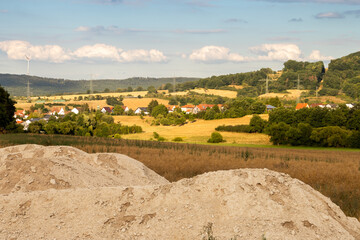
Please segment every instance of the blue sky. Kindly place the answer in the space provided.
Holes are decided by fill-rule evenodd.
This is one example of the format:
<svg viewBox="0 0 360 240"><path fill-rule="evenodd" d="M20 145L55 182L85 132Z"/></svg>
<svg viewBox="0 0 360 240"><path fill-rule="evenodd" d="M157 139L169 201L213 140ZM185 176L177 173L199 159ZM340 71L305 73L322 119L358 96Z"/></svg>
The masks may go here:
<svg viewBox="0 0 360 240"><path fill-rule="evenodd" d="M92 75L102 79L109 78L119 79L136 76L147 77L158 77L177 76L200 77L257 70L263 67L270 67L276 70L281 69L284 61L289 59L311 61L323 60L327 63L330 59L340 57L360 50L360 0L187 0L5 0L0 2L0 73L25 74L27 65L25 55L31 56L30 75L71 79L89 79Z"/></svg>

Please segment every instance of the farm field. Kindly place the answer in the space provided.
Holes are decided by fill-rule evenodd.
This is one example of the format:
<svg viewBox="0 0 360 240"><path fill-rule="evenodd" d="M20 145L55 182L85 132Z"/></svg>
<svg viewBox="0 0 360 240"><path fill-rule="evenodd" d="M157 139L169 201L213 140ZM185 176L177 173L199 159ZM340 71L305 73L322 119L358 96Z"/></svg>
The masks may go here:
<svg viewBox="0 0 360 240"><path fill-rule="evenodd" d="M201 94L215 95L223 97L234 98L236 98L237 94L237 92L236 91L226 90L208 89L198 88L197 89L193 89L190 91L195 92ZM175 92L169 93L173 96L178 95L184 95L188 94L188 91L184 91L180 92Z"/></svg>
<svg viewBox="0 0 360 240"><path fill-rule="evenodd" d="M147 107L149 103L153 100L157 100L160 104L168 105L168 101L163 99L153 98L127 98L123 100L124 105L134 110L138 107ZM71 100L63 103L66 104L80 104L78 105L84 104L88 104L90 109L97 109L99 105L100 108L108 106L110 106L106 104L106 100L102 100L82 101L77 101ZM31 105L35 105L35 102L29 103L25 101L27 100L18 100L16 105L15 103L15 108L19 108L26 109L24 110L30 109ZM53 103L50 100L49 103Z"/></svg>
<svg viewBox="0 0 360 240"><path fill-rule="evenodd" d="M144 97L147 93L147 91L136 91L132 92L125 92L117 93L119 92L103 93L85 94L64 95L52 96L46 97L48 96L42 96L39 98L44 99L53 100L57 99L61 99L70 100L74 99L74 97L78 97L77 98L80 96L84 97L87 96L93 96L100 95L104 97L114 96L112 97L126 96L130 95L136 97L140 95L140 96Z"/></svg>
<svg viewBox="0 0 360 240"><path fill-rule="evenodd" d="M214 132L216 127L220 125L228 125L249 124L252 115L248 115L241 118L234 118L214 120L197 120L192 123L188 123L182 126L151 126L152 117L145 117L142 119L138 116L114 116L115 122L119 122L125 125L131 125L135 124L141 126L144 132L135 134L124 135L123 137L127 139L149 140L149 139L153 138L153 132L157 132L160 136L164 137L166 141L170 141L176 137L180 137L183 138L184 142L191 143L199 143L203 144L207 142L212 132ZM244 144L267 145L271 145L268 135L262 134L237 133L227 132L220 132L226 141L224 144ZM269 115L264 114L260 116L266 120Z"/></svg>
<svg viewBox="0 0 360 240"><path fill-rule="evenodd" d="M277 97L281 99L295 99L300 96L302 92L306 92L309 90L302 90L290 89L286 91L290 92L288 93L269 93L260 95L259 98L273 98Z"/></svg>

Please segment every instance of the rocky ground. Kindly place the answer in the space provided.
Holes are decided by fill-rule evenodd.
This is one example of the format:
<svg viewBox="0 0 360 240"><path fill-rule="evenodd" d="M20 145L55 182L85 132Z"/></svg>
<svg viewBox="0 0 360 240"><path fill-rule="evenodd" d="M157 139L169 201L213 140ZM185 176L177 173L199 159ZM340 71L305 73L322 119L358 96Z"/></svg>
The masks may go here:
<svg viewBox="0 0 360 240"><path fill-rule="evenodd" d="M210 235L220 239L297 239L360 239L360 222L354 218L346 217L338 206L306 184L287 175L264 169L245 169L213 172L171 183L137 161L121 154L88 154L77 149L63 146L49 147L34 145L22 145L0 149L0 239L175 239L206 239Z"/></svg>

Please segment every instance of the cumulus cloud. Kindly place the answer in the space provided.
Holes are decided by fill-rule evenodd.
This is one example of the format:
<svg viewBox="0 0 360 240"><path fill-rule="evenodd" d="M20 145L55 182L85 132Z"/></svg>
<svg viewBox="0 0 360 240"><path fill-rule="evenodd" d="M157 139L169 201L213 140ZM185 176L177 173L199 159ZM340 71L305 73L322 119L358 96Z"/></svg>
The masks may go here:
<svg viewBox="0 0 360 240"><path fill-rule="evenodd" d="M16 60L21 60L25 59L25 55L31 56L31 59L59 63L72 59L71 58L70 54L61 47L57 45L53 45L35 46L30 44L29 42L17 40L7 41L0 42L0 50L6 52L8 58Z"/></svg>
<svg viewBox="0 0 360 240"><path fill-rule="evenodd" d="M257 54L259 60L276 61L284 61L292 59L293 60L300 60L301 58L301 54L302 54L300 49L297 45L293 44L263 44L263 45L252 47L250 49L253 53Z"/></svg>
<svg viewBox="0 0 360 240"><path fill-rule="evenodd" d="M161 51L154 49L148 50L140 49L124 51L123 49L114 46L103 44L86 45L79 48L72 52L70 51L65 51L62 47L55 45L34 46L25 41L15 40L13 41L6 41L0 42L0 50L7 54L8 58L16 60L24 60L26 55L31 56L31 59L59 63L70 60L92 59L93 60L107 60L126 63L135 62L153 63L166 62L167 58Z"/></svg>
<svg viewBox="0 0 360 240"><path fill-rule="evenodd" d="M220 46L205 46L200 49L195 50L190 54L189 59L198 61L207 62L242 62L246 60L244 57L238 54L234 53L230 53L230 51L228 48Z"/></svg>
<svg viewBox="0 0 360 240"><path fill-rule="evenodd" d="M116 47L103 44L96 44L94 45L89 45L78 48L73 54L76 58L81 58L102 59L107 59L116 61L120 61L120 58L119 51L122 51L122 49L117 49Z"/></svg>
<svg viewBox="0 0 360 240"><path fill-rule="evenodd" d="M345 17L341 14L336 12L322 12L324 13L320 13L315 16L315 18L320 19L337 19Z"/></svg>
<svg viewBox="0 0 360 240"><path fill-rule="evenodd" d="M141 49L136 49L138 50L133 50L122 52L121 55L122 61L127 62L166 62L167 60L167 58L161 51L154 49L149 50L149 51Z"/></svg>
<svg viewBox="0 0 360 240"><path fill-rule="evenodd" d="M309 60L314 61L328 61L334 59L333 57L329 56L325 56L321 55L320 51L318 50L313 50L308 58Z"/></svg>

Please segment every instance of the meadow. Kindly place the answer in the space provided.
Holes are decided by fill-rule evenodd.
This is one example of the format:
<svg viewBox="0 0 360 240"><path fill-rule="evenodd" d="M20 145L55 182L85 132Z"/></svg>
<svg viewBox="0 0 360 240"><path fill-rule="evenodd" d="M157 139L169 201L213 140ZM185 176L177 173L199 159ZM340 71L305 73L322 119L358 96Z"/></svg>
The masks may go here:
<svg viewBox="0 0 360 240"><path fill-rule="evenodd" d="M266 168L287 174L308 184L326 196L330 197L332 201L339 205L347 215L360 218L360 150L295 148L281 148L274 146L266 148L256 147L238 147L215 145L205 145L151 141L70 136L58 135L7 134L9 135L0 135L0 147L21 144L64 145L76 147L89 153L106 152L115 152L127 155L142 162L147 166L171 181L192 177L210 171L244 168Z"/></svg>
<svg viewBox="0 0 360 240"><path fill-rule="evenodd" d="M212 132L214 132L216 127L223 124L228 125L249 124L252 115L248 115L241 118L233 118L213 120L208 120L198 119L194 122L189 122L181 126L152 126L151 123L154 118L146 116L142 118L138 116L113 116L116 122L126 125L131 125L135 124L142 127L143 131L142 133L133 134L124 136L126 139L149 140L153 137L153 132L157 132L160 136L164 137L166 141L170 141L176 137L181 137L185 143L199 143L203 144L207 142ZM226 141L223 145L236 144L243 144L270 145L269 136L265 134L255 133L244 133L220 132ZM261 117L267 120L268 115L263 113Z"/></svg>

